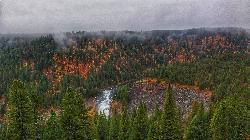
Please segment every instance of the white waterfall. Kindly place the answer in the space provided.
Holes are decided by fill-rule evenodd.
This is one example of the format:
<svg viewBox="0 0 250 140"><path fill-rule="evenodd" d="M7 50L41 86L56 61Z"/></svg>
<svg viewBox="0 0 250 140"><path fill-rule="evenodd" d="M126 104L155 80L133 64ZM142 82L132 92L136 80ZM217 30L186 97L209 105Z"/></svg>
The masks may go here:
<svg viewBox="0 0 250 140"><path fill-rule="evenodd" d="M113 90L104 90L97 98L97 109L99 113L102 113L106 115L107 116L109 116L110 109L112 100L112 94Z"/></svg>

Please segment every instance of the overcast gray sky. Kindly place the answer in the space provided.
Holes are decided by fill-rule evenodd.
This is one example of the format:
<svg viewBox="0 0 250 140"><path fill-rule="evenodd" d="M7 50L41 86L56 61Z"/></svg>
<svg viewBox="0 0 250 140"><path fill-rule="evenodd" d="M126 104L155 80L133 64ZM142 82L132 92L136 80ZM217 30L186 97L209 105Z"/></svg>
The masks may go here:
<svg viewBox="0 0 250 140"><path fill-rule="evenodd" d="M0 0L0 33L29 33L52 32L56 32L84 30L90 31L107 30L137 30L172 29L180 29L204 27L220 27L233 26L237 27L250 28L250 0Z"/></svg>

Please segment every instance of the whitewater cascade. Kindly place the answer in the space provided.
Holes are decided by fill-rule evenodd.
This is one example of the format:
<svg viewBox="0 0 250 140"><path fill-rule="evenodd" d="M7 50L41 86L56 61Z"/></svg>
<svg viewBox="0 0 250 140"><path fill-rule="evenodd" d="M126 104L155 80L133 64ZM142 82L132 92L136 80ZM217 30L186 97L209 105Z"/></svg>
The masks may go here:
<svg viewBox="0 0 250 140"><path fill-rule="evenodd" d="M109 116L111 103L112 101L112 96L113 90L106 90L102 91L102 95L101 93L97 98L97 107L98 113L102 113L106 115L107 116Z"/></svg>

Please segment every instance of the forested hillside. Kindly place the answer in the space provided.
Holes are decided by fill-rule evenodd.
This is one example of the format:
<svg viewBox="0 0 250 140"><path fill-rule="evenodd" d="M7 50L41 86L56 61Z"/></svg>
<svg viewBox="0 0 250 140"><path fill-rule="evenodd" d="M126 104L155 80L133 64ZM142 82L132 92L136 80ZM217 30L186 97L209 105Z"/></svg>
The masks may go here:
<svg viewBox="0 0 250 140"><path fill-rule="evenodd" d="M238 28L225 28L205 29L176 30L168 31L163 30L138 32L129 31L113 32L109 31L95 32L73 32L49 34L19 35L10 34L0 35L0 139L73 139L128 140L159 139L170 140L185 139L189 140L198 139L202 140L209 139L217 140L232 139L250 139L250 35L246 30ZM96 99L102 89L113 87L114 93L108 117L96 109Z"/></svg>

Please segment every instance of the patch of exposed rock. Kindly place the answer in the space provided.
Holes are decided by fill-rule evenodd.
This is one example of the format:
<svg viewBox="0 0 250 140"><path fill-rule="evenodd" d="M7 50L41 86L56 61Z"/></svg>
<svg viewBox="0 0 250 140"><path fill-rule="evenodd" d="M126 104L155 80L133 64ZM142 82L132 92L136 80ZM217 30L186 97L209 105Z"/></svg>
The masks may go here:
<svg viewBox="0 0 250 140"><path fill-rule="evenodd" d="M138 107L141 102L146 104L149 113L154 113L152 112L156 109L154 108L160 108L161 110L164 102L165 92L168 87L168 85L164 82L160 82L156 80L143 80L135 83L134 84L132 88L130 90L130 97L131 99L129 103L129 112L131 112L134 108ZM186 86L175 84L173 84L171 85L174 96L176 100L176 103L184 119L185 118L186 118L188 113L191 108L192 104L193 101L197 101L203 104L205 108L207 108L209 104L212 93L206 90L199 90L198 88L190 86Z"/></svg>

